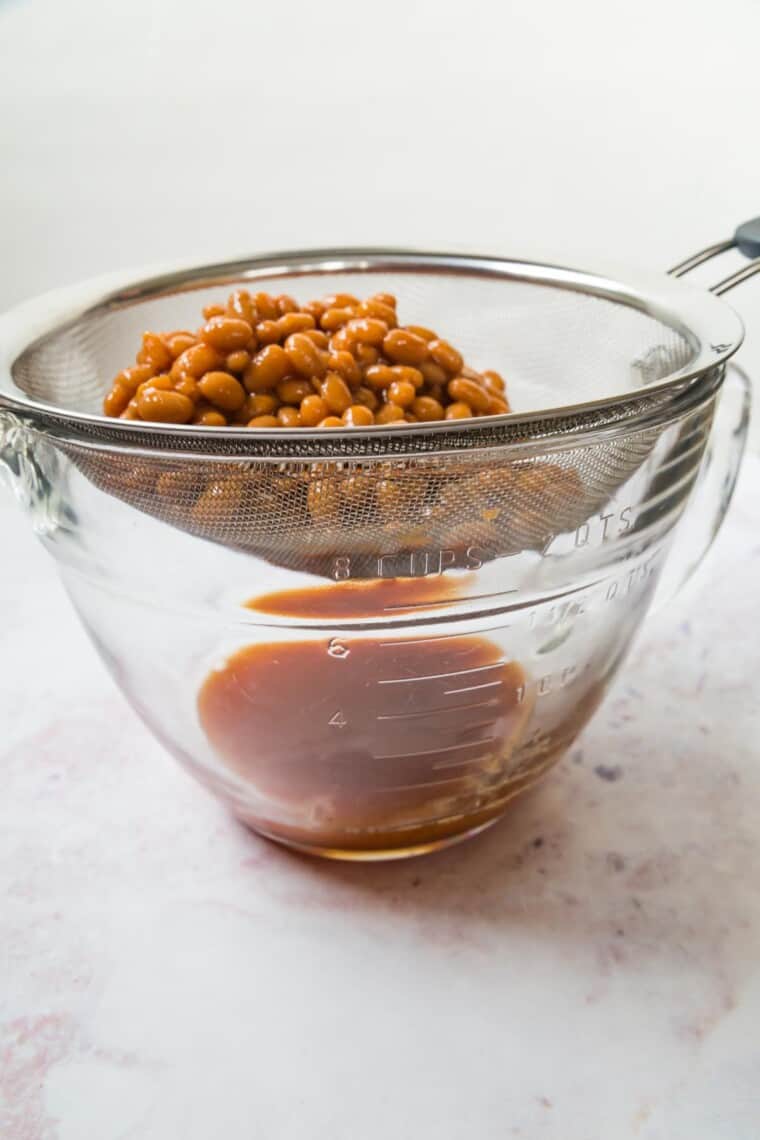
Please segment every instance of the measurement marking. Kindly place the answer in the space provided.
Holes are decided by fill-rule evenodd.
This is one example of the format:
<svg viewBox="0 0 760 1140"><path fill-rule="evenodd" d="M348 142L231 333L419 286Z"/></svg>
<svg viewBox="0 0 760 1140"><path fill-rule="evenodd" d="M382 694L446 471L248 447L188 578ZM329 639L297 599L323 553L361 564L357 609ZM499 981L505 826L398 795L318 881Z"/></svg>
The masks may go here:
<svg viewBox="0 0 760 1140"><path fill-rule="evenodd" d="M414 603L409 603L405 605L388 606L384 607L384 612L389 612L421 608L430 608L439 607L443 605L452 604L452 599L448 598L441 598L443 599ZM474 601L500 597L517 593L518 589L511 589L478 595L474 595L455 599L453 604L460 604Z"/></svg>
<svg viewBox="0 0 760 1140"><path fill-rule="evenodd" d="M442 771L479 763L482 757L477 756L464 759L443 761L433 764L431 770L436 771Z"/></svg>
<svg viewBox="0 0 760 1140"><path fill-rule="evenodd" d="M503 685L503 680L502 680L475 686L470 686L463 688L450 690L446 690L444 695L452 695L465 692L470 692L484 689L492 687Z"/></svg>
<svg viewBox="0 0 760 1140"><path fill-rule="evenodd" d="M382 647L394 647L421 644L454 638L466 638L470 635L460 633L441 634L419 639L406 638L396 641L384 641L377 643ZM498 628L502 630L509 628L508 624L503 624Z"/></svg>
<svg viewBox="0 0 760 1140"><path fill-rule="evenodd" d="M458 670L450 673L431 675L424 675L405 678L395 678L383 680L376 682L381 685L390 684L406 683L436 679L449 679L453 677L463 676L505 666L505 662L500 661L493 664L475 668Z"/></svg>
<svg viewBox="0 0 760 1140"><path fill-rule="evenodd" d="M460 750L464 748L470 748L483 745L494 742L496 738L492 737L484 739L467 742L461 742L455 745L416 752L403 752L399 754L387 754L375 756L378 761L394 759L403 759L421 757Z"/></svg>
<svg viewBox="0 0 760 1140"><path fill-rule="evenodd" d="M429 716L454 711L466 711L477 708L493 706L499 703L495 700L476 702L469 704L464 704L450 705L422 711L394 714L381 714L376 716L376 720L402 720Z"/></svg>

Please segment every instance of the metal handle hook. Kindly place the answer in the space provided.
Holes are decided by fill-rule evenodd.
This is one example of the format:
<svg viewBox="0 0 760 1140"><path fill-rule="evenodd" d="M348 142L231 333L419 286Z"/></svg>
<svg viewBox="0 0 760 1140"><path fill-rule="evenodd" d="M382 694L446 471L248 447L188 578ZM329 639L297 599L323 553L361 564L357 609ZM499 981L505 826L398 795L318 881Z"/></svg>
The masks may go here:
<svg viewBox="0 0 760 1140"><path fill-rule="evenodd" d="M760 216L739 226L732 238L709 246L679 263L668 271L669 275L676 277L682 277L697 267L718 256L735 248L751 259L749 263L710 287L710 291L719 296L760 272Z"/></svg>

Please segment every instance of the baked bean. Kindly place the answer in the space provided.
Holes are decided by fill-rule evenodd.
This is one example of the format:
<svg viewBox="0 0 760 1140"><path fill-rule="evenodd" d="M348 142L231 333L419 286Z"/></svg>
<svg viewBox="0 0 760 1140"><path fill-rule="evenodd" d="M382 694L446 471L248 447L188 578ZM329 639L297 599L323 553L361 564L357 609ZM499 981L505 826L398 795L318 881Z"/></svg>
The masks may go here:
<svg viewBox="0 0 760 1140"><path fill-rule="evenodd" d="M420 370L411 366L399 365L394 365L391 369L397 381L412 383L416 390L424 386L424 378Z"/></svg>
<svg viewBox="0 0 760 1140"><path fill-rule="evenodd" d="M252 326L241 318L219 315L211 318L201 329L200 336L204 342L221 351L227 353L239 348L245 348L252 339L253 331Z"/></svg>
<svg viewBox="0 0 760 1140"><path fill-rule="evenodd" d="M375 422L378 424L387 424L404 420L404 410L396 404L392 403L388 403L379 409L375 414Z"/></svg>
<svg viewBox="0 0 760 1140"><path fill-rule="evenodd" d="M464 362L462 356L454 347L444 340L437 339L429 342L429 350L433 361L445 369L447 373L455 375L459 374Z"/></svg>
<svg viewBox="0 0 760 1140"><path fill-rule="evenodd" d="M361 371L355 358L350 352L346 351L330 352L328 359L328 366L330 370L337 372L349 385L355 385L360 383L362 376Z"/></svg>
<svg viewBox="0 0 760 1140"><path fill-rule="evenodd" d="M427 396L420 396L415 399L411 409L413 413L417 416L419 420L425 422L443 419L444 415L444 409L441 403L437 399Z"/></svg>
<svg viewBox="0 0 760 1140"><path fill-rule="evenodd" d="M468 403L477 414L487 413L490 400L490 394L474 381L460 376L450 381L448 385L448 392L452 400Z"/></svg>
<svg viewBox="0 0 760 1140"><path fill-rule="evenodd" d="M379 292L368 299L371 301L375 301L395 310L397 306L397 300L395 296L389 293Z"/></svg>
<svg viewBox="0 0 760 1140"><path fill-rule="evenodd" d="M404 327L406 327L407 331L412 332L426 342L430 342L437 339L437 334L432 330L426 327L417 325L409 325Z"/></svg>
<svg viewBox="0 0 760 1140"><path fill-rule="evenodd" d="M447 383L449 377L445 370L438 364L431 360L423 361L418 365L418 369L423 378L424 382L430 385L436 384L443 385Z"/></svg>
<svg viewBox="0 0 760 1140"><path fill-rule="evenodd" d="M365 405L370 411L374 411L380 406L380 402L378 398L371 388L362 385L357 387L353 394L354 403Z"/></svg>
<svg viewBox="0 0 760 1140"><path fill-rule="evenodd" d="M324 375L326 371L326 364L319 350L310 339L301 333L295 333L287 337L285 344L285 351L293 368L302 375L309 377L314 376L319 377Z"/></svg>
<svg viewBox="0 0 760 1140"><path fill-rule="evenodd" d="M250 353L244 350L236 350L228 355L225 361L225 367L227 371L234 372L243 372L247 367L251 360Z"/></svg>
<svg viewBox="0 0 760 1140"><path fill-rule="evenodd" d="M388 326L384 321L370 317L361 317L350 320L345 328L354 344L365 345L376 347L381 345L388 334Z"/></svg>
<svg viewBox="0 0 760 1140"><path fill-rule="evenodd" d="M301 425L311 427L316 426L329 415L329 409L326 403L322 397L313 393L308 395L301 401L300 408Z"/></svg>
<svg viewBox="0 0 760 1140"><path fill-rule="evenodd" d="M198 519L204 521L211 519L215 525L227 521L233 521L237 516L242 495L242 486L240 480L234 479L212 481L206 488L193 507L193 515Z"/></svg>
<svg viewBox="0 0 760 1140"><path fill-rule="evenodd" d="M155 422L181 424L188 423L192 418L194 407L193 401L187 397L179 393L149 386L142 390L137 398L137 405L141 419Z"/></svg>
<svg viewBox="0 0 760 1140"><path fill-rule="evenodd" d="M395 308L385 304L375 298L370 298L360 303L356 311L359 316L373 318L380 320L390 329L396 326L397 320Z"/></svg>
<svg viewBox="0 0 760 1140"><path fill-rule="evenodd" d="M113 385L111 389L104 399L103 404L103 410L105 415L113 417L119 417L126 409L131 399L132 394L128 388L123 384L117 381Z"/></svg>
<svg viewBox="0 0 760 1140"><path fill-rule="evenodd" d="M383 353L395 363L416 365L427 358L429 354L427 342L420 336L401 328L396 328L389 331L385 336L383 342Z"/></svg>
<svg viewBox="0 0 760 1140"><path fill-rule="evenodd" d="M222 371L212 371L205 374L198 383L198 387L205 399L221 410L227 412L237 411L245 404L246 393L239 381L232 374Z"/></svg>
<svg viewBox="0 0 760 1140"><path fill-rule="evenodd" d="M266 319L256 324L255 333L258 344L263 346L276 343L280 340L279 320Z"/></svg>
<svg viewBox="0 0 760 1140"><path fill-rule="evenodd" d="M136 358L138 363L149 365L155 374L163 372L171 366L173 358L169 348L162 338L153 333L147 332L142 337L142 347Z"/></svg>
<svg viewBox="0 0 760 1140"><path fill-rule="evenodd" d="M365 369L375 364L379 359L379 351L376 347L366 344L360 343L353 346L353 354L358 363L361 368Z"/></svg>
<svg viewBox="0 0 760 1140"><path fill-rule="evenodd" d="M163 390L168 391L174 389L174 380L166 373L154 376L139 386L137 392L138 394L149 387L158 390Z"/></svg>
<svg viewBox="0 0 760 1140"><path fill-rule="evenodd" d="M377 392L389 388L392 383L397 382L399 378L394 371L392 367L384 364L376 364L367 368L365 375L366 385Z"/></svg>
<svg viewBox="0 0 760 1140"><path fill-rule="evenodd" d="M258 393L273 389L291 372L291 362L286 352L280 345L271 344L259 351L246 370L243 377L244 385L249 392Z"/></svg>
<svg viewBox="0 0 760 1140"><path fill-rule="evenodd" d="M299 308L298 304L293 297L283 294L274 298L278 311L282 315L298 312Z"/></svg>
<svg viewBox="0 0 760 1140"><path fill-rule="evenodd" d="M153 374L152 368L148 364L144 364L125 369L116 376L114 383L120 383L132 393L136 391L140 384L145 382L151 378Z"/></svg>
<svg viewBox="0 0 760 1140"><path fill-rule="evenodd" d="M416 390L415 386L407 381L401 380L395 380L387 390L388 400L406 409L412 405L416 397Z"/></svg>
<svg viewBox="0 0 760 1140"><path fill-rule="evenodd" d="M487 370L482 373L486 388L496 394L502 394L505 390L505 383L500 374L492 370Z"/></svg>
<svg viewBox="0 0 760 1140"><path fill-rule="evenodd" d="M331 415L324 418L317 426L320 428L332 428L345 426L341 418L335 415Z"/></svg>
<svg viewBox="0 0 760 1140"><path fill-rule="evenodd" d="M359 303L358 298L353 295L346 293L338 293L327 296L323 299L323 303L328 307L349 308L355 308Z"/></svg>
<svg viewBox="0 0 760 1140"><path fill-rule="evenodd" d="M277 417L281 426L290 428L295 427L301 427L301 422L299 412L296 407L288 405L282 405L277 412Z"/></svg>
<svg viewBox="0 0 760 1140"><path fill-rule="evenodd" d="M260 292L255 294L253 299L260 322L270 320L275 321L281 314L276 301L272 296L265 292Z"/></svg>
<svg viewBox="0 0 760 1140"><path fill-rule="evenodd" d="M354 343L346 331L345 326L330 336L330 348L331 352L350 351L354 348Z"/></svg>
<svg viewBox="0 0 760 1140"><path fill-rule="evenodd" d="M249 395L246 404L245 409L249 414L247 419L251 419L257 416L272 414L276 411L278 405L278 401L276 397L265 393Z"/></svg>
<svg viewBox="0 0 760 1140"><path fill-rule="evenodd" d="M205 319L208 320L216 316L225 315L225 306L218 304L210 304L202 308L202 312Z"/></svg>
<svg viewBox="0 0 760 1140"><path fill-rule="evenodd" d="M246 290L237 290L231 294L227 304L226 311L228 315L241 318L253 327L257 323L258 315L249 292Z"/></svg>
<svg viewBox="0 0 760 1140"><path fill-rule="evenodd" d="M120 416L120 418L127 420L140 420L141 418L138 406L136 399L132 399Z"/></svg>
<svg viewBox="0 0 760 1140"><path fill-rule="evenodd" d="M269 414L263 414L250 419L248 426L251 427L277 427L281 426L276 416Z"/></svg>
<svg viewBox="0 0 760 1140"><path fill-rule="evenodd" d="M190 398L195 404L199 398L199 389L197 381L193 378L189 376L183 376L177 381L173 385L175 391Z"/></svg>
<svg viewBox="0 0 760 1140"><path fill-rule="evenodd" d="M222 427L227 425L226 417L218 410L207 406L197 405L192 422L199 425L207 426Z"/></svg>
<svg viewBox="0 0 760 1140"><path fill-rule="evenodd" d="M167 338L167 345L173 359L176 359L182 352L196 344L196 337L191 333L178 332Z"/></svg>
<svg viewBox="0 0 760 1140"><path fill-rule="evenodd" d="M340 308L334 307L326 310L322 315L320 319L320 326L322 329L332 333L342 328L350 321L354 318L355 314L354 310L350 308Z"/></svg>
<svg viewBox="0 0 760 1140"><path fill-rule="evenodd" d="M322 350L327 350L329 347L329 339L325 332L318 329L313 328L304 330L304 335L308 336L316 346Z"/></svg>
<svg viewBox="0 0 760 1140"><path fill-rule="evenodd" d="M412 413L408 412L405 412L404 417L405 422L410 423L415 423L419 422L418 417Z"/></svg>
<svg viewBox="0 0 760 1140"><path fill-rule="evenodd" d="M340 415L351 405L353 401L350 389L340 375L334 372L327 372L321 386L320 393L328 408L330 413Z"/></svg>
<svg viewBox="0 0 760 1140"><path fill-rule="evenodd" d="M310 314L290 312L282 316L275 322L277 327L280 340L284 340L293 333L301 332L314 329L314 319Z"/></svg>
<svg viewBox="0 0 760 1140"><path fill-rule="evenodd" d="M314 317L316 323L318 324L327 307L324 302L317 300L313 300L308 302L307 302L301 306L301 311L309 313Z"/></svg>
<svg viewBox="0 0 760 1140"><path fill-rule="evenodd" d="M507 401L501 397L496 395L491 395L487 411L489 415L507 414L510 410L509 406Z"/></svg>
<svg viewBox="0 0 760 1140"><path fill-rule="evenodd" d="M362 404L354 404L345 410L342 416L343 423L349 426L368 426L374 424L374 416L371 410Z"/></svg>
<svg viewBox="0 0 760 1140"><path fill-rule="evenodd" d="M283 380L279 383L276 390L278 398L285 404L297 405L313 392L310 381L306 379L300 379L291 378Z"/></svg>
<svg viewBox="0 0 760 1140"><path fill-rule="evenodd" d="M198 343L192 347L187 349L176 358L171 366L170 375L179 380L184 374L197 379L205 373L218 367L221 362L221 356L210 345L203 343Z"/></svg>
<svg viewBox="0 0 760 1140"><path fill-rule="evenodd" d="M445 411L445 419L462 419L471 417L473 413L471 407L466 402L458 401L448 405Z"/></svg>

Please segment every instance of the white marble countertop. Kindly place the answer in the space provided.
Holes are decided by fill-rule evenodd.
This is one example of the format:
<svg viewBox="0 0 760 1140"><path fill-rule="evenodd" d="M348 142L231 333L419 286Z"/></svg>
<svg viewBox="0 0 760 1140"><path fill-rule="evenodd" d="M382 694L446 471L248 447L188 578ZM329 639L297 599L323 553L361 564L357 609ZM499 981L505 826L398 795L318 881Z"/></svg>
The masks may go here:
<svg viewBox="0 0 760 1140"><path fill-rule="evenodd" d="M755 1140L760 1132L760 827L760 598L760 459L751 457L719 543L687 596L649 624L600 713L563 764L500 825L473 842L429 858L381 866L334 865L295 856L244 831L175 765L133 715L103 670L63 595L51 564L7 494L0 497L3 573L0 582L0 898L0 1134L4 1140L383 1140L505 1140L511 1136L552 1140Z"/></svg>

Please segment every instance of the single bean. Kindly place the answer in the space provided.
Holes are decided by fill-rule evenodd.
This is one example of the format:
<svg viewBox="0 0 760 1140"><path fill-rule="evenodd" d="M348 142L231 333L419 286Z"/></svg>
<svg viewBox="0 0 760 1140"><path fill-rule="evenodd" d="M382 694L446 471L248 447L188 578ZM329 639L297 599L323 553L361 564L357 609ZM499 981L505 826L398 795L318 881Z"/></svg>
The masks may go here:
<svg viewBox="0 0 760 1140"><path fill-rule="evenodd" d="M398 365L394 365L391 369L397 382L398 381L411 383L417 391L424 386L424 378L422 372L418 369L410 366Z"/></svg>
<svg viewBox="0 0 760 1140"><path fill-rule="evenodd" d="M337 372L349 385L358 385L362 377L361 371L355 358L350 351L330 352L328 359L328 368L332 371Z"/></svg>
<svg viewBox="0 0 760 1140"><path fill-rule="evenodd" d="M222 427L227 425L227 419L220 411L214 408L206 406L197 406L192 421L195 424L206 426Z"/></svg>
<svg viewBox="0 0 760 1140"><path fill-rule="evenodd" d="M462 419L471 417L473 413L471 407L466 402L458 401L450 404L446 407L445 414L445 419Z"/></svg>
<svg viewBox="0 0 760 1140"><path fill-rule="evenodd" d="M266 393L248 395L249 396L246 402L245 410L249 413L247 421L257 416L272 414L276 412L278 404L276 397Z"/></svg>
<svg viewBox="0 0 760 1140"><path fill-rule="evenodd" d="M255 334L259 345L266 345L278 343L280 339L279 318L277 320L265 319L257 324L255 330Z"/></svg>
<svg viewBox="0 0 760 1140"><path fill-rule="evenodd" d="M225 307L220 304L216 303L214 304L210 304L203 307L202 312L205 319L208 320L216 316L225 315Z"/></svg>
<svg viewBox="0 0 760 1140"><path fill-rule="evenodd" d="M278 311L282 315L290 313L296 313L299 309L298 304L293 297L285 294L281 294L274 298Z"/></svg>
<svg viewBox="0 0 760 1140"><path fill-rule="evenodd" d="M299 412L296 407L288 405L283 405L278 409L277 416L279 422L281 426L290 428L295 427L301 427L301 422Z"/></svg>
<svg viewBox="0 0 760 1140"><path fill-rule="evenodd" d="M292 366L301 375L309 377L315 376L320 377L325 375L326 365L321 353L314 343L302 333L295 333L287 337L285 344L285 351Z"/></svg>
<svg viewBox="0 0 760 1140"><path fill-rule="evenodd" d="M421 362L418 366L419 371L428 385L437 384L442 385L446 384L449 378L445 370L438 364L431 360Z"/></svg>
<svg viewBox="0 0 760 1140"><path fill-rule="evenodd" d="M280 340L284 340L293 333L301 332L314 329L314 318L309 314L304 313L288 312L279 318L276 322Z"/></svg>
<svg viewBox="0 0 760 1140"><path fill-rule="evenodd" d="M485 414L488 410L490 399L490 393L474 381L460 376L450 381L448 385L448 393L453 401L461 401L470 405L474 412L478 414Z"/></svg>
<svg viewBox="0 0 760 1140"><path fill-rule="evenodd" d="M148 364L155 374L163 372L171 366L173 358L169 348L162 338L154 333L146 332L143 336L141 349L137 356L137 364Z"/></svg>
<svg viewBox="0 0 760 1140"><path fill-rule="evenodd" d="M240 318L244 320L253 327L257 323L258 315L249 292L241 289L234 292L229 297L226 308L227 315Z"/></svg>
<svg viewBox="0 0 760 1140"><path fill-rule="evenodd" d="M374 416L371 410L365 406L360 404L354 404L345 410L342 416L343 422L348 426L371 426L374 422Z"/></svg>
<svg viewBox="0 0 760 1140"><path fill-rule="evenodd" d="M450 374L457 375L459 374L464 363L461 354L447 341L440 339L429 341L429 348L432 359Z"/></svg>
<svg viewBox="0 0 760 1140"><path fill-rule="evenodd" d="M396 328L389 331L385 336L383 342L383 353L395 363L416 365L425 360L429 354L427 342L421 337L404 329Z"/></svg>
<svg viewBox="0 0 760 1140"><path fill-rule="evenodd" d="M278 397L282 403L296 405L313 392L310 380L304 379L287 378L278 384L276 391Z"/></svg>
<svg viewBox="0 0 760 1140"><path fill-rule="evenodd" d="M258 393L274 389L291 371L291 361L282 346L271 344L259 351L246 370L243 377L244 385L249 392Z"/></svg>
<svg viewBox="0 0 760 1140"><path fill-rule="evenodd" d="M281 314L276 301L272 296L265 292L260 292L255 294L253 299L258 315L260 321L277 320Z"/></svg>
<svg viewBox="0 0 760 1140"><path fill-rule="evenodd" d="M320 349L324 351L329 348L329 339L327 335L319 329L312 328L304 330L304 335L308 336L311 341Z"/></svg>
<svg viewBox="0 0 760 1140"><path fill-rule="evenodd" d="M223 352L228 353L240 348L244 348L251 342L253 334L252 326L246 321L239 318L223 315L212 317L202 328L200 335L202 341Z"/></svg>
<svg viewBox="0 0 760 1140"><path fill-rule="evenodd" d="M247 367L251 360L251 354L244 350L236 350L228 355L225 361L225 367L227 371L242 373Z"/></svg>
<svg viewBox="0 0 760 1140"><path fill-rule="evenodd" d="M380 405L380 401L375 393L371 388L361 385L354 390L353 397L355 403L366 406L369 410L374 412Z"/></svg>
<svg viewBox="0 0 760 1140"><path fill-rule="evenodd" d="M387 424L404 420L404 410L394 403L388 403L379 409L375 415L375 422L378 424Z"/></svg>
<svg viewBox="0 0 760 1140"><path fill-rule="evenodd" d="M225 412L234 412L241 408L245 402L246 396L245 390L238 380L231 374L223 371L212 371L205 374L197 384L203 396L216 407Z"/></svg>
<svg viewBox="0 0 760 1140"><path fill-rule="evenodd" d="M336 415L341 415L353 402L351 391L338 373L328 371L321 385L320 393L330 412Z"/></svg>
<svg viewBox="0 0 760 1140"><path fill-rule="evenodd" d="M362 343L353 345L353 353L357 362L361 368L366 369L376 364L380 357L379 351L377 347Z"/></svg>
<svg viewBox="0 0 760 1140"><path fill-rule="evenodd" d="M491 393L487 413L490 415L507 414L510 410L508 402L500 396Z"/></svg>
<svg viewBox="0 0 760 1140"><path fill-rule="evenodd" d="M205 372L218 368L222 361L219 353L207 343L197 343L180 354L173 362L170 373L173 378L180 379L182 375L188 375L196 379L200 378Z"/></svg>
<svg viewBox="0 0 760 1140"><path fill-rule="evenodd" d="M130 390L125 385L118 381L116 381L109 392L104 399L103 404L103 410L105 415L113 417L119 417L126 409L131 400L132 394Z"/></svg>
<svg viewBox="0 0 760 1140"><path fill-rule="evenodd" d="M385 338L388 334L388 326L384 321L370 317L361 317L350 320L345 327L347 333L355 344L377 347L383 344Z"/></svg>
<svg viewBox="0 0 760 1140"><path fill-rule="evenodd" d="M323 297L322 302L327 308L333 307L344 308L356 308L359 303L358 298L353 295L346 293L337 293Z"/></svg>
<svg viewBox="0 0 760 1140"><path fill-rule="evenodd" d="M498 372L491 370L487 370L482 373L484 379L485 385L488 390L498 395L503 393L506 387L505 382Z"/></svg>
<svg viewBox="0 0 760 1140"><path fill-rule="evenodd" d="M382 364L376 364L367 368L365 378L367 386L376 391L380 391L389 388L392 383L396 382L399 378L395 373L392 367Z"/></svg>
<svg viewBox="0 0 760 1140"><path fill-rule="evenodd" d="M351 308L340 308L334 307L326 310L322 315L320 319L320 327L325 330L331 333L343 328L346 324L354 318L356 312Z"/></svg>
<svg viewBox="0 0 760 1140"><path fill-rule="evenodd" d="M187 423L191 420L194 409L193 401L182 394L148 386L137 396L137 406L142 419L148 421L181 424Z"/></svg>
<svg viewBox="0 0 760 1140"><path fill-rule="evenodd" d="M301 425L308 427L312 427L316 426L329 415L329 409L324 399L320 396L313 393L308 395L301 401L300 408Z"/></svg>
<svg viewBox="0 0 760 1140"><path fill-rule="evenodd" d="M191 376L185 375L173 384L174 390L196 402L199 397L199 390L197 381Z"/></svg>
<svg viewBox="0 0 760 1140"><path fill-rule="evenodd" d="M281 426L276 416L269 414L264 414L252 418L247 425L250 427L277 427Z"/></svg>
<svg viewBox="0 0 760 1140"><path fill-rule="evenodd" d="M177 332L167 338L167 346L174 360L179 356L187 349L196 344L196 339L194 335L188 332Z"/></svg>
<svg viewBox="0 0 760 1140"><path fill-rule="evenodd" d="M395 296L388 293L381 292L374 295L368 300L375 301L388 307L395 310L397 306L397 300Z"/></svg>
<svg viewBox="0 0 760 1140"><path fill-rule="evenodd" d="M356 311L359 316L373 318L377 319L385 323L388 329L395 327L397 323L396 309L374 298L370 298L365 301L361 302Z"/></svg>
<svg viewBox="0 0 760 1140"><path fill-rule="evenodd" d="M406 325L405 329L419 337L425 341L430 342L437 339L437 334L432 330L426 327L417 325Z"/></svg>
<svg viewBox="0 0 760 1140"><path fill-rule="evenodd" d="M387 391L387 396L389 401L405 409L410 407L413 403L416 397L417 391L414 385L408 381L398 380L394 380Z"/></svg>
<svg viewBox="0 0 760 1140"><path fill-rule="evenodd" d="M439 400L429 396L419 396L414 401L410 410L418 417L419 420L424 422L441 420L444 416L444 409Z"/></svg>
<svg viewBox="0 0 760 1140"><path fill-rule="evenodd" d="M332 428L345 426L341 418L335 415L331 415L324 418L317 426L320 428Z"/></svg>

